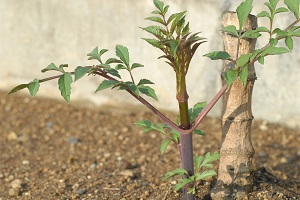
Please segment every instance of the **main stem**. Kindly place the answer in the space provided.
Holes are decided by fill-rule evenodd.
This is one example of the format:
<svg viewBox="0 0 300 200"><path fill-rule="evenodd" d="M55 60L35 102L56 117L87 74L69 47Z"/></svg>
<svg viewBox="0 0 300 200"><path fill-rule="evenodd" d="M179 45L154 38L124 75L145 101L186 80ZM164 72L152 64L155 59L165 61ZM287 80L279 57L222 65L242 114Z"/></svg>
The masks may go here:
<svg viewBox="0 0 300 200"><path fill-rule="evenodd" d="M190 176L194 175L193 158L193 147L192 134L186 134L180 133L180 140L179 147L181 162L182 168L186 170ZM188 96L186 88L186 84L185 75L184 73L177 82L179 85L177 93L177 98L179 106L180 122L180 127L183 129L189 129L191 125L190 122L189 114L188 110ZM192 194L186 193L188 192L188 188L192 187L192 185L186 185L183 189L183 200L194 200L194 195ZM182 177L185 178L187 177Z"/></svg>

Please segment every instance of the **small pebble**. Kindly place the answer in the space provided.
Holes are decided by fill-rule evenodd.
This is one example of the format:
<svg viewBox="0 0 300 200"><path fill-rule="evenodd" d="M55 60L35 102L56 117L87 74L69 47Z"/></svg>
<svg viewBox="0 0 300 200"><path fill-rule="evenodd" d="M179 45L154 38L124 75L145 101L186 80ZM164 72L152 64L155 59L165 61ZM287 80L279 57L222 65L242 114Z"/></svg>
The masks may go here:
<svg viewBox="0 0 300 200"><path fill-rule="evenodd" d="M86 191L86 189L84 187L83 189L79 189L75 191L76 194L80 194L81 195L85 193Z"/></svg>
<svg viewBox="0 0 300 200"><path fill-rule="evenodd" d="M17 189L21 188L21 180L17 179L15 179L15 180L10 183L10 184L12 188Z"/></svg>
<svg viewBox="0 0 300 200"><path fill-rule="evenodd" d="M16 133L12 131L13 132L11 132L7 135L7 139L11 141L16 140L17 140L18 137Z"/></svg>
<svg viewBox="0 0 300 200"><path fill-rule="evenodd" d="M72 137L68 139L68 142L71 144L77 144L79 141L79 139L74 137Z"/></svg>
<svg viewBox="0 0 300 200"><path fill-rule="evenodd" d="M10 188L8 194L9 192L9 196L13 197L18 196L19 192L19 190L14 188Z"/></svg>
<svg viewBox="0 0 300 200"><path fill-rule="evenodd" d="M24 165L29 165L30 163L31 162L27 160L23 160L22 163Z"/></svg>

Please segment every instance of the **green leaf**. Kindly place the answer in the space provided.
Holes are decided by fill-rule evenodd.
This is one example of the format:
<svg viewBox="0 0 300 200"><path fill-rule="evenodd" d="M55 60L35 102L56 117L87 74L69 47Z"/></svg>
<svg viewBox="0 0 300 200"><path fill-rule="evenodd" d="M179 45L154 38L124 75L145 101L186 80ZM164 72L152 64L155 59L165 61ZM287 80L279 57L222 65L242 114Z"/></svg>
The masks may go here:
<svg viewBox="0 0 300 200"><path fill-rule="evenodd" d="M284 2L287 6L290 11L295 15L296 19L299 19L299 8L300 0L284 0Z"/></svg>
<svg viewBox="0 0 300 200"><path fill-rule="evenodd" d="M300 30L294 32L290 35L293 36L300 37Z"/></svg>
<svg viewBox="0 0 300 200"><path fill-rule="evenodd" d="M148 86L140 85L139 84L138 89L139 91L144 94L156 100L158 100L157 96L154 89Z"/></svg>
<svg viewBox="0 0 300 200"><path fill-rule="evenodd" d="M286 37L285 39L285 43L289 50L293 50L293 41L292 37Z"/></svg>
<svg viewBox="0 0 300 200"><path fill-rule="evenodd" d="M173 189L176 191L177 191L186 185L194 181L192 178L187 178L183 179L181 183L174 185Z"/></svg>
<svg viewBox="0 0 300 200"><path fill-rule="evenodd" d="M163 47L160 41L155 39L143 38L141 38L151 45L157 48L161 49Z"/></svg>
<svg viewBox="0 0 300 200"><path fill-rule="evenodd" d="M182 36L184 36L189 33L190 30L189 25L189 21L183 29L182 32Z"/></svg>
<svg viewBox="0 0 300 200"><path fill-rule="evenodd" d="M268 46L262 53L261 56L274 55L278 55L288 53L290 52L290 50L283 47Z"/></svg>
<svg viewBox="0 0 300 200"><path fill-rule="evenodd" d="M180 26L179 20L180 21L183 17L184 19L186 11L184 12L182 12L178 13L178 14L173 21L170 29L170 33L173 34L175 30L178 26Z"/></svg>
<svg viewBox="0 0 300 200"><path fill-rule="evenodd" d="M230 70L226 72L225 73L225 78L227 86L227 89L229 89L233 82L237 79L238 75L238 71L235 69L231 69L233 70Z"/></svg>
<svg viewBox="0 0 300 200"><path fill-rule="evenodd" d="M165 11L164 10L164 3L162 1L158 0L153 0L153 2L156 8L161 12Z"/></svg>
<svg viewBox="0 0 300 200"><path fill-rule="evenodd" d="M39 81L38 79L35 79L31 82L30 82L28 87L29 91L32 96L35 96L37 92L38 91L40 86Z"/></svg>
<svg viewBox="0 0 300 200"><path fill-rule="evenodd" d="M262 35L256 30L248 30L244 32L240 38L251 38L251 39L260 37Z"/></svg>
<svg viewBox="0 0 300 200"><path fill-rule="evenodd" d="M174 20L174 22L177 18L179 22L179 18L180 19L185 15L186 11L183 12L175 13L173 14L168 18L167 23L168 24L172 21ZM175 30L175 27L174 28Z"/></svg>
<svg viewBox="0 0 300 200"><path fill-rule="evenodd" d="M280 29L281 28L275 28L277 29L273 30L272 35L275 34L276 34L276 39L283 37L286 37L288 34L289 33L285 31Z"/></svg>
<svg viewBox="0 0 300 200"><path fill-rule="evenodd" d="M247 64L249 61L251 54L252 53L247 53L249 54L244 54L240 56L239 57L237 61L236 62L237 67L241 67Z"/></svg>
<svg viewBox="0 0 300 200"><path fill-rule="evenodd" d="M59 89L61 92L62 97L69 103L70 103L70 99L71 89L72 78L71 74L67 72L68 73L65 73L58 79Z"/></svg>
<svg viewBox="0 0 300 200"><path fill-rule="evenodd" d="M28 88L29 84L21 84L19 85L18 85L8 92L8 94L11 94L19 91L25 88Z"/></svg>
<svg viewBox="0 0 300 200"><path fill-rule="evenodd" d="M102 62L98 53L98 47L96 47L92 50L93 51L87 54L88 57L89 55L88 60L94 60L92 59L98 60L101 64Z"/></svg>
<svg viewBox="0 0 300 200"><path fill-rule="evenodd" d="M193 134L204 136L205 134L205 132L201 130L197 129L196 128L193 132Z"/></svg>
<svg viewBox="0 0 300 200"><path fill-rule="evenodd" d="M252 10L252 8L253 0L245 0L245 2L242 2L238 7L236 10L238 16L239 24L239 30L242 30L242 28L248 17L248 16Z"/></svg>
<svg viewBox="0 0 300 200"><path fill-rule="evenodd" d="M245 85L246 85L248 77L248 65L244 65L242 68L240 75L240 79L245 87Z"/></svg>
<svg viewBox="0 0 300 200"><path fill-rule="evenodd" d="M76 81L83 77L84 75L90 71L92 67L84 67L78 66L75 70L75 80L73 81Z"/></svg>
<svg viewBox="0 0 300 200"><path fill-rule="evenodd" d="M40 71L43 72L43 73L48 71L55 70L53 71L58 71L63 73L66 71L63 70L63 66L65 65L60 65L59 69L54 63L49 64L46 68L45 68Z"/></svg>
<svg viewBox="0 0 300 200"><path fill-rule="evenodd" d="M160 39L164 37L163 30L163 28L159 26L147 26L149 27L141 28L141 29L148 32L149 33Z"/></svg>
<svg viewBox="0 0 300 200"><path fill-rule="evenodd" d="M257 16L258 17L268 17L270 20L271 18L270 14L266 11L264 11L260 12Z"/></svg>
<svg viewBox="0 0 300 200"><path fill-rule="evenodd" d="M114 58L109 58L105 63L106 64L117 63L121 63L123 62L118 59Z"/></svg>
<svg viewBox="0 0 300 200"><path fill-rule="evenodd" d="M216 51L203 55L204 56L208 57L212 60L217 60L219 59L224 60L228 60L232 57L225 51Z"/></svg>
<svg viewBox="0 0 300 200"><path fill-rule="evenodd" d="M151 84L155 84L153 82L147 79L141 79L137 85L140 86L138 85Z"/></svg>
<svg viewBox="0 0 300 200"><path fill-rule="evenodd" d="M116 48L116 54L123 62L128 68L129 66L129 55L128 48L124 46L120 45L117 45Z"/></svg>
<svg viewBox="0 0 300 200"><path fill-rule="evenodd" d="M204 180L217 174L216 173L214 170L208 170L201 173L202 174L196 173L195 175L196 181L203 180Z"/></svg>
<svg viewBox="0 0 300 200"><path fill-rule="evenodd" d="M281 7L279 9L278 7L275 11L275 14L284 12L288 12L289 10L287 8Z"/></svg>
<svg viewBox="0 0 300 200"><path fill-rule="evenodd" d="M203 163L207 163L215 161L219 159L220 158L220 154L217 152L215 152L211 154L210 153L209 151L207 154L206 152Z"/></svg>
<svg viewBox="0 0 300 200"><path fill-rule="evenodd" d="M231 25L225 27L224 28L223 26L222 31L230 34L236 37L240 37L239 36L238 32L235 26Z"/></svg>
<svg viewBox="0 0 300 200"><path fill-rule="evenodd" d="M172 40L168 42L169 45L171 49L172 57L173 55L176 59L177 55L176 52L177 54L177 49L179 45L179 42L175 40Z"/></svg>
<svg viewBox="0 0 300 200"><path fill-rule="evenodd" d="M106 72L113 76L117 77L121 79L121 77L119 73L116 69L110 68L111 69L106 69Z"/></svg>
<svg viewBox="0 0 300 200"><path fill-rule="evenodd" d="M101 49L103 50L100 50L99 55L100 56L107 52L109 50L105 49Z"/></svg>
<svg viewBox="0 0 300 200"><path fill-rule="evenodd" d="M163 19L160 18L160 17L150 16L152 17L148 17L144 19L148 20L159 23L163 25L165 24L163 20Z"/></svg>
<svg viewBox="0 0 300 200"><path fill-rule="evenodd" d="M139 96L139 88L133 83L128 81L123 84L127 85L128 88L137 96Z"/></svg>
<svg viewBox="0 0 300 200"><path fill-rule="evenodd" d="M179 168L175 169L175 170L171 172L167 172L162 179L164 181L174 176L181 176L185 174L188 175L188 173L185 169Z"/></svg>
<svg viewBox="0 0 300 200"><path fill-rule="evenodd" d="M116 65L115 69L118 70L123 69L127 69L126 66L122 65L124 64L119 64L117 65Z"/></svg>
<svg viewBox="0 0 300 200"><path fill-rule="evenodd" d="M144 67L144 65L137 63L133 63L131 67L131 70L135 68L142 67Z"/></svg>
<svg viewBox="0 0 300 200"><path fill-rule="evenodd" d="M98 87L95 92L95 93L100 91L114 86L120 83L119 81L115 80L103 80L103 81Z"/></svg>
<svg viewBox="0 0 300 200"><path fill-rule="evenodd" d="M203 161L204 161L204 157L202 156L196 156L194 160L195 160L195 163L196 169L200 169L200 166Z"/></svg>
<svg viewBox="0 0 300 200"><path fill-rule="evenodd" d="M208 102L199 102L195 104L192 109L189 109L189 112L190 120L192 123L195 119L204 108L206 107L207 103Z"/></svg>
<svg viewBox="0 0 300 200"><path fill-rule="evenodd" d="M272 38L271 38L269 42L270 45L272 46L276 46L278 42L278 39Z"/></svg>
<svg viewBox="0 0 300 200"><path fill-rule="evenodd" d="M165 152L167 148L171 141L171 139L167 139L169 140L165 140L161 145L160 148L160 152L163 153Z"/></svg>
<svg viewBox="0 0 300 200"><path fill-rule="evenodd" d="M149 120L143 120L139 121L135 123L133 123L137 126L144 128L144 130L143 130L145 133L153 130L156 131L160 132L166 135L166 133L163 126L160 124L154 124Z"/></svg>
<svg viewBox="0 0 300 200"><path fill-rule="evenodd" d="M258 58L258 62L263 65L264 63L264 58L265 57L261 56Z"/></svg>

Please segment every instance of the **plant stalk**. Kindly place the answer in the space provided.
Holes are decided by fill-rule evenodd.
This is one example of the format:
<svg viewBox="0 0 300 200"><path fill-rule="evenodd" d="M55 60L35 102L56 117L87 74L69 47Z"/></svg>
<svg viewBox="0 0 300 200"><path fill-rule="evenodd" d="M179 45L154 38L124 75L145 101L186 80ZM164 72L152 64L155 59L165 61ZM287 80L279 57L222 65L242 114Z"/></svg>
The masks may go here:
<svg viewBox="0 0 300 200"><path fill-rule="evenodd" d="M189 176L195 175L194 174L193 152L193 142L192 133L188 134L180 133L180 142L179 144L181 164L183 169L187 171ZM180 122L180 128L185 129L190 129L191 124L188 110L188 96L186 88L185 74L182 74L180 80L178 81L177 79L177 84L180 84L179 85L177 93L177 98L179 106ZM194 186L191 184L185 185L182 189L183 200L194 200L194 195L188 193L188 189ZM188 178L185 176L183 176L183 179Z"/></svg>

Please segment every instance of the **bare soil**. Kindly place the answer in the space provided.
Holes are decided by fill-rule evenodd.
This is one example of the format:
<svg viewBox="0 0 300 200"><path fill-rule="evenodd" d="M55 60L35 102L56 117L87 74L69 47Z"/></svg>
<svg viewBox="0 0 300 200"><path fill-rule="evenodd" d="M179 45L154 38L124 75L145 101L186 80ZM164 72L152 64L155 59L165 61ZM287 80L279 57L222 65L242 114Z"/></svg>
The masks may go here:
<svg viewBox="0 0 300 200"><path fill-rule="evenodd" d="M161 134L153 132L144 134L140 128L133 126L134 122L144 119L158 121L154 115L143 110L135 109L126 113L107 108L85 108L67 104L56 100L43 99L17 95L6 96L4 92L0 92L0 200L15 199L50 199L95 199L138 200L142 199L159 200L180 199L180 193L172 191L172 187L176 180L163 182L161 178L164 173L175 169L180 166L179 157L176 146L171 145L165 154L160 154L159 147L164 138ZM253 174L255 182L253 192L249 195L249 199L300 199L300 131L291 129L275 124L271 124L264 121L254 121L253 128L253 144L256 151L254 162L255 170ZM209 151L219 151L221 139L221 128L219 119L207 117L199 128L206 132L206 136L194 136L194 143L195 154L202 155ZM196 195L197 199L210 199L209 192L215 178L198 183ZM169 116L175 118L175 113L165 112Z"/></svg>

